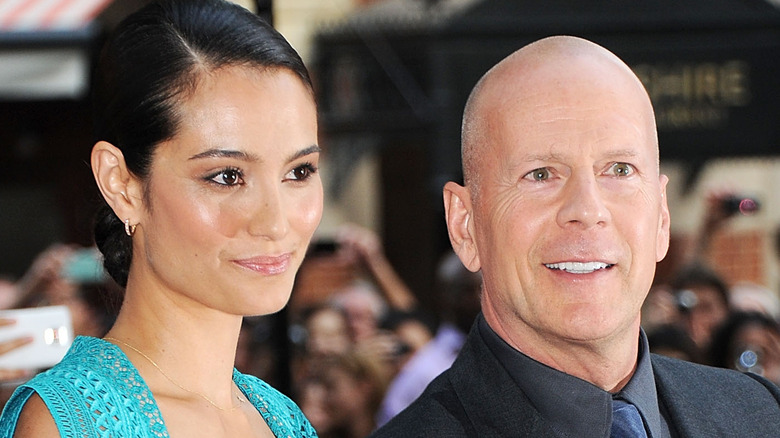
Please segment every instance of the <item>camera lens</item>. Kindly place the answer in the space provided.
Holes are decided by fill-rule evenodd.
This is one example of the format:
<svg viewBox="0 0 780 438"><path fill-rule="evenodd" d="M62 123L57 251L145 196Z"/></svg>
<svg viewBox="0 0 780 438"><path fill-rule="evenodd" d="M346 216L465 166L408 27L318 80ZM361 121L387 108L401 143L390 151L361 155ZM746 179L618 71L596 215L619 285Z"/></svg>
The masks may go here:
<svg viewBox="0 0 780 438"><path fill-rule="evenodd" d="M740 196L734 195L736 196L730 196L725 198L721 201L723 210L728 214L740 213L744 215L749 215L758 212L760 209L760 204L758 200L752 197Z"/></svg>
<svg viewBox="0 0 780 438"><path fill-rule="evenodd" d="M698 303L698 297L693 291L685 289L687 290L682 290L677 293L677 300L678 306L681 310L685 311L689 311L695 307Z"/></svg>
<svg viewBox="0 0 780 438"><path fill-rule="evenodd" d="M738 368L742 371L747 371L758 365L758 355L755 351L751 350L745 350L739 355L738 360Z"/></svg>

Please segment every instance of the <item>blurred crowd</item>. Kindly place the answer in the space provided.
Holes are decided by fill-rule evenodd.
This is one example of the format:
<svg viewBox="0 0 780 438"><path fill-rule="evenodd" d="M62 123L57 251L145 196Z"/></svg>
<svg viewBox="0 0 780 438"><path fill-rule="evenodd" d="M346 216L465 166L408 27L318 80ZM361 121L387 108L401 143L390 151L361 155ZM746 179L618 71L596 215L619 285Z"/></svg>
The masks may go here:
<svg viewBox="0 0 780 438"><path fill-rule="evenodd" d="M337 233L332 242L316 245L300 271L301 280L294 293L307 286L311 291L299 293L291 304L292 338L296 346L292 363L292 390L294 397L321 437L363 437L391 418L415 399L433 378L452 364L479 309L479 292L481 277L465 269L453 253L443 258L435 275L435 292L441 306L433 312L421 308L415 296L400 278L386 258L378 237L371 231L352 225L346 225Z"/></svg>
<svg viewBox="0 0 780 438"><path fill-rule="evenodd" d="M759 205L752 200L738 197L728 190L712 190L706 196L704 214L690 255L681 262L668 282L656 282L651 289L642 309L642 325L647 335L652 352L712 366L760 374L776 383L780 383L780 304L776 293L767 285L745 282L728 283L711 254L712 240L733 218L754 213ZM780 261L780 242L774 241L773 246Z"/></svg>
<svg viewBox="0 0 780 438"><path fill-rule="evenodd" d="M280 365L287 368L290 394L322 437L363 437L393 417L416 398L433 378L452 364L479 309L480 275L467 271L453 253L443 255L434 273L436 290L417 293L434 293L438 308L425 310L388 261L378 235L369 230L347 223L330 240L314 242L299 274L290 307L285 311L282 344L288 346L280 363L278 315L246 318L235 359L238 370L272 381ZM709 193L705 213L691 256L677 267L671 281L655 283L642 310L642 325L647 335L651 351L699 363L761 374L780 385L780 303L774 291L765 285L744 283L728 284L707 254L714 234L740 212L725 207L729 192ZM103 336L112 323L122 291L100 270L100 260L94 249L55 244L41 253L22 277L0 279L0 310L55 305L66 305L71 313L74 335ZM17 384L30 377L35 370L0 369L2 403ZM0 354L29 342L28 337L0 342ZM15 321L0 317L0 331Z"/></svg>
<svg viewBox="0 0 780 438"><path fill-rule="evenodd" d="M102 337L113 323L121 297L121 289L104 274L98 251L93 248L85 248L57 243L50 246L40 253L20 278L4 277L0 278L0 335L5 328L13 326L16 322L13 318L3 317L2 310L30 308L49 306L63 306L67 308L72 326L68 337L72 338L79 335ZM4 404L17 384L32 376L37 370L0 368L0 403ZM5 335L0 337L0 354L5 354L33 342L32 336L26 336L7 339Z"/></svg>

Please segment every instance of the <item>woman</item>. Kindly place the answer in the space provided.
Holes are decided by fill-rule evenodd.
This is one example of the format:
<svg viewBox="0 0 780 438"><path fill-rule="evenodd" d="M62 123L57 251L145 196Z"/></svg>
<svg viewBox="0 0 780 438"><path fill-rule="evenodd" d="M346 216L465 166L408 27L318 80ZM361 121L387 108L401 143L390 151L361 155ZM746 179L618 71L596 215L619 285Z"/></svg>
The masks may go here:
<svg viewBox="0 0 780 438"><path fill-rule="evenodd" d="M96 242L104 255L107 270L126 291L117 321L104 339L79 337L63 362L18 390L6 408L0 423L0 437L101 436L125 437L152 436L197 437L317 436L296 405L259 379L239 373L233 367L242 316L274 313L287 304L295 275L321 216L323 194L319 176L316 113L310 78L298 55L278 33L247 10L220 0L157 1L124 20L104 50L97 75L95 120L99 140L93 148L91 161L96 182L109 208L97 221Z"/></svg>
<svg viewBox="0 0 780 438"><path fill-rule="evenodd" d="M772 317L765 313L752 311L737 311L730 314L713 334L713 341L709 350L710 364L716 367L733 369L743 372L752 372L763 376L776 384L780 384L780 324Z"/></svg>
<svg viewBox="0 0 780 438"><path fill-rule="evenodd" d="M387 386L386 371L379 358L355 351L351 351L344 354L331 357L323 361L318 375L314 374L314 378L321 378L324 385L328 431L328 436L343 438L360 438L368 436L376 427L375 418Z"/></svg>

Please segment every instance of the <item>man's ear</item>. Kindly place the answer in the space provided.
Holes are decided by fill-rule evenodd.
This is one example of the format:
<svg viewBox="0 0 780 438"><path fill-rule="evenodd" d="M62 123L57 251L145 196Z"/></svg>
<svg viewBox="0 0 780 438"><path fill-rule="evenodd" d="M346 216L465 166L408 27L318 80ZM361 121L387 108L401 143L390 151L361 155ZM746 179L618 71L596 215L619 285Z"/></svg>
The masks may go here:
<svg viewBox="0 0 780 438"><path fill-rule="evenodd" d="M136 224L140 221L141 195L141 184L137 179L127 168L122 151L110 143L103 141L99 141L93 147L91 155L91 163L93 174L99 189L107 203L113 210L120 220L124 221L129 218L131 224Z"/></svg>
<svg viewBox="0 0 780 438"><path fill-rule="evenodd" d="M664 259L668 251L670 243L670 213L666 193L666 189L668 181L668 177L665 175L660 175L660 187L661 191L660 196L660 209L658 229L656 248L657 252L656 261L659 262Z"/></svg>
<svg viewBox="0 0 780 438"><path fill-rule="evenodd" d="M443 194L446 222L451 245L465 267L473 272L479 271L481 267L477 247L472 216L473 212L470 195L468 189L454 182L449 182L444 185Z"/></svg>

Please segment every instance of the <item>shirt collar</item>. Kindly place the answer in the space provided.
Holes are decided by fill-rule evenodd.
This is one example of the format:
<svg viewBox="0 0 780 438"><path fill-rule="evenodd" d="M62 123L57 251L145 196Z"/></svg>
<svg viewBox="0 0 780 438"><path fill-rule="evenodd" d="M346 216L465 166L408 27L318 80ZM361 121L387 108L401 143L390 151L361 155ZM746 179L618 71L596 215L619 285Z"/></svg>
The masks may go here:
<svg viewBox="0 0 780 438"><path fill-rule="evenodd" d="M656 437L668 436L668 427L662 418L659 407L658 399L650 357L648 341L645 332L640 327L639 344L639 352L636 371L628 383L615 397L623 399L635 405L641 414L644 420L646 425L650 430L651 436Z"/></svg>
<svg viewBox="0 0 780 438"><path fill-rule="evenodd" d="M612 415L611 404L613 395L586 381L562 372L541 363L529 357L512 347L496 334L481 315L478 318L478 327L481 337L540 414L559 435L565 437L594 437L603 438L609 436ZM638 362L636 371L627 385L617 396L635 404L642 415L652 435L656 437L663 436L661 420L646 335L640 329Z"/></svg>

